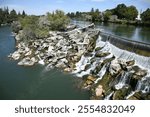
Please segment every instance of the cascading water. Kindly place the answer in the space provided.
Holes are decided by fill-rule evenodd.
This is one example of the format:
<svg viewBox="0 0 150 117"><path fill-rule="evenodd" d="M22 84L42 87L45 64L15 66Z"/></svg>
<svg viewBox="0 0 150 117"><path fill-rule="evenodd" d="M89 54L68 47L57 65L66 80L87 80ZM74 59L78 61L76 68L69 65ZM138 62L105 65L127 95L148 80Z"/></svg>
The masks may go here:
<svg viewBox="0 0 150 117"><path fill-rule="evenodd" d="M118 84L116 85L115 86L116 89L118 90L124 87L128 82L127 83L128 80L129 72L126 72L122 73L122 74Z"/></svg>
<svg viewBox="0 0 150 117"><path fill-rule="evenodd" d="M80 60L77 64L76 62L76 70L72 73L77 73L85 69L86 64L88 64L90 59L90 57L86 57L83 55L82 55Z"/></svg>
<svg viewBox="0 0 150 117"><path fill-rule="evenodd" d="M134 66L138 66L138 67L147 71L147 74L150 74L150 57L146 57L141 55L135 54L137 53L130 52L126 50L121 49L115 46L108 41L105 42L103 41L101 36L100 35L96 41L96 44L95 49L90 53L94 56L91 57L85 56L83 54L79 62L76 63L76 70L71 73L73 73L77 75L78 77L82 77L85 75L91 74L92 72L90 71L94 71L99 64L103 65L100 71L96 74L97 78L94 82L94 84L96 84L102 79L106 72L110 72L106 70L109 66L109 63L100 64L102 63L107 59L109 59L115 56L115 60L118 61L135 61ZM125 98L127 99L133 95L135 94L135 92L141 91L144 93L150 93L150 77L148 75L144 77L140 80L138 82L135 90L133 89ZM120 77L118 82L115 86L115 87L117 90L122 89L125 85L129 85L130 79L130 71L126 71L124 69ZM99 47L102 49L98 50L99 53L110 53L109 55L102 57L95 57L97 50L96 52L96 48ZM112 97L112 96L114 93L114 91L113 91L103 99L108 100ZM134 47L133 48L135 49L137 45ZM88 66L88 69L85 67ZM93 61L94 59L94 62L90 62ZM117 63L120 64L122 63ZM110 36L109 38L111 38Z"/></svg>
<svg viewBox="0 0 150 117"><path fill-rule="evenodd" d="M146 77L142 78L142 80L139 80L136 86L135 92L142 91L144 93L150 93L150 77Z"/></svg>
<svg viewBox="0 0 150 117"><path fill-rule="evenodd" d="M114 91L111 92L111 93L104 98L104 100L110 100L110 99L114 93Z"/></svg>
<svg viewBox="0 0 150 117"><path fill-rule="evenodd" d="M107 66L107 64L105 64L99 72L98 75L99 77L96 79L95 84L99 82L98 81L102 79L106 72Z"/></svg>
<svg viewBox="0 0 150 117"><path fill-rule="evenodd" d="M75 74L79 77L81 77L85 75L90 74L91 71L95 69L96 65L96 62L94 62L90 67L90 68L85 71L83 71L80 73Z"/></svg>
<svg viewBox="0 0 150 117"><path fill-rule="evenodd" d="M131 60L135 60L135 63L139 66L143 67L144 68L150 69L150 63L149 65L150 57L146 57L139 55L136 54L125 50L120 49L109 43L108 44L111 49L110 52L114 54L117 58L126 60L127 61Z"/></svg>

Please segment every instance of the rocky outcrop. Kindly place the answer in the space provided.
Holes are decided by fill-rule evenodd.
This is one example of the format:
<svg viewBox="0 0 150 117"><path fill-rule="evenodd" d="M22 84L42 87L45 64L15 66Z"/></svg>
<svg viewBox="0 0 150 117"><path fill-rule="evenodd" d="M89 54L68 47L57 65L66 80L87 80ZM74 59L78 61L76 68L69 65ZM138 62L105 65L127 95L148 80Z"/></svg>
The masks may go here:
<svg viewBox="0 0 150 117"><path fill-rule="evenodd" d="M88 26L83 28L76 28L76 26L74 25L68 26L68 30L70 31L64 32L49 31L49 37L42 39L29 40L28 42L22 41L20 43L20 39L19 39L22 32L23 31L19 31L15 38L17 43L16 44L17 49L14 53L9 55L9 57L15 60L19 60L20 61L17 65L31 66L35 64L36 63L45 64L49 66L52 66L65 69L63 70L66 71L72 71L73 67L74 69L73 64L79 60L83 53L91 48L95 48L95 45L98 34L99 36L99 31L94 29L94 24L92 24Z"/></svg>

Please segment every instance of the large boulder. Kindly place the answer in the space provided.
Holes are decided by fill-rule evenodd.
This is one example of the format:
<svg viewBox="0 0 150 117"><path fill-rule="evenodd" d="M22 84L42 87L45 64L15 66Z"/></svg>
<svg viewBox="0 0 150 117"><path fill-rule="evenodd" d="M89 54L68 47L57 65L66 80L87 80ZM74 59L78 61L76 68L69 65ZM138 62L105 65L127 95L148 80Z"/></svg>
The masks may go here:
<svg viewBox="0 0 150 117"><path fill-rule="evenodd" d="M19 59L21 56L21 54L17 51L13 53L11 57L15 60L19 60Z"/></svg>
<svg viewBox="0 0 150 117"><path fill-rule="evenodd" d="M107 52L97 52L95 55L95 57L105 57L109 55L111 53Z"/></svg>
<svg viewBox="0 0 150 117"><path fill-rule="evenodd" d="M111 63L109 67L109 71L112 76L116 75L122 71L121 65L119 64L117 60L113 60L112 62L111 60Z"/></svg>
<svg viewBox="0 0 150 117"><path fill-rule="evenodd" d="M130 88L129 87L125 87L116 91L115 92L113 96L113 100L124 100L126 96L127 96L130 91Z"/></svg>
<svg viewBox="0 0 150 117"><path fill-rule="evenodd" d="M30 59L31 58L27 57L25 58L18 63L18 65L29 66L33 66L35 64L36 60L34 58Z"/></svg>
<svg viewBox="0 0 150 117"><path fill-rule="evenodd" d="M97 97L103 97L104 95L105 90L104 90L102 85L98 85L96 89L95 88L95 93Z"/></svg>

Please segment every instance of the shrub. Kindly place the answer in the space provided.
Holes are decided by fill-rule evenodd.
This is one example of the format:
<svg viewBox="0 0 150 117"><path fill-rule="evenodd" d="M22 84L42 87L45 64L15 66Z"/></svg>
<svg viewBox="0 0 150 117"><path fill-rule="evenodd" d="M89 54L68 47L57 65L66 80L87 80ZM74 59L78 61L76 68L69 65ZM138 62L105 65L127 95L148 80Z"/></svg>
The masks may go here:
<svg viewBox="0 0 150 117"><path fill-rule="evenodd" d="M13 21L12 25L11 23L12 30L13 32L18 33L19 31L20 29L21 31L21 23L18 21Z"/></svg>
<svg viewBox="0 0 150 117"><path fill-rule="evenodd" d="M47 17L50 24L50 29L53 30L65 30L70 21L70 19L66 16L64 12L60 10L56 10L55 12L51 13L47 13Z"/></svg>

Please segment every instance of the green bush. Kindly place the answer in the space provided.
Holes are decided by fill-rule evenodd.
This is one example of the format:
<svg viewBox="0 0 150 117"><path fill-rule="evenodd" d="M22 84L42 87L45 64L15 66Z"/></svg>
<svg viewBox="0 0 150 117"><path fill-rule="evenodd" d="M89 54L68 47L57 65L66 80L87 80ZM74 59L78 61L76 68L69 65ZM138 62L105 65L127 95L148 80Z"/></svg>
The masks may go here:
<svg viewBox="0 0 150 117"><path fill-rule="evenodd" d="M47 17L49 22L50 29L53 30L65 30L67 25L69 24L70 20L65 14L64 12L60 10L56 10L55 12L51 13L47 13Z"/></svg>
<svg viewBox="0 0 150 117"><path fill-rule="evenodd" d="M47 14L48 15L39 17L35 16L27 16L19 18L19 21L18 22L14 22L12 25L13 31L18 33L20 29L22 29L22 33L20 34L20 38L26 41L33 39L44 38L48 37L49 33L49 30L57 30L55 31L65 30L67 26L69 23L70 19L66 16L64 12L59 10L54 11L56 12L51 13L47 13Z"/></svg>
<svg viewBox="0 0 150 117"><path fill-rule="evenodd" d="M38 28L34 31L36 38L44 38L48 37L49 33L49 32L48 28Z"/></svg>
<svg viewBox="0 0 150 117"><path fill-rule="evenodd" d="M11 25L12 31L16 33L20 32L18 31L21 30L21 23L18 21L13 21L13 23Z"/></svg>

